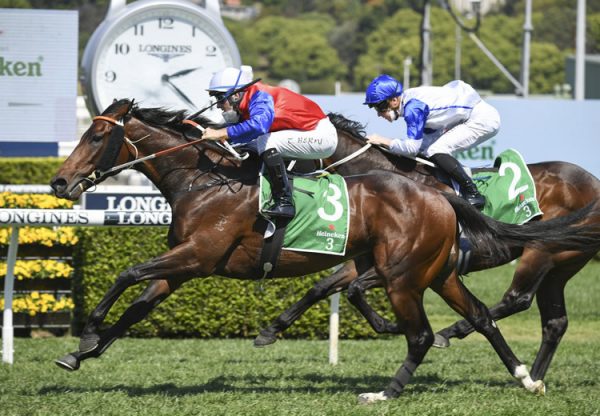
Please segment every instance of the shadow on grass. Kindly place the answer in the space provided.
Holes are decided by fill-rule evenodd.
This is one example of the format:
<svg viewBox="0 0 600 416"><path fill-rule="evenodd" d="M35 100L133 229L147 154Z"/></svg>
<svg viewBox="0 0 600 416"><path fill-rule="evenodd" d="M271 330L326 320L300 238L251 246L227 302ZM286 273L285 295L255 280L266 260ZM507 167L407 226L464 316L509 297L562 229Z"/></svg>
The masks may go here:
<svg viewBox="0 0 600 416"><path fill-rule="evenodd" d="M67 385L56 385L44 387L38 390L38 394L43 395L92 393L96 392L101 393L123 392L132 397L155 395L176 397L209 393L283 393L287 392L312 394L325 393L333 394L338 393L352 393L357 394L370 391L374 392L384 390L391 378L386 376L348 377L333 376L329 377L318 374L307 374L300 377L287 379L289 387L281 387L281 376L219 376L204 384L197 385L179 386L173 383L168 383L145 387L119 384L112 386L92 387L78 387ZM481 384L489 387L512 388L520 388L513 380L498 382L486 380L445 380L435 375L415 376L412 383L407 386L407 392L418 393L462 388L466 385Z"/></svg>

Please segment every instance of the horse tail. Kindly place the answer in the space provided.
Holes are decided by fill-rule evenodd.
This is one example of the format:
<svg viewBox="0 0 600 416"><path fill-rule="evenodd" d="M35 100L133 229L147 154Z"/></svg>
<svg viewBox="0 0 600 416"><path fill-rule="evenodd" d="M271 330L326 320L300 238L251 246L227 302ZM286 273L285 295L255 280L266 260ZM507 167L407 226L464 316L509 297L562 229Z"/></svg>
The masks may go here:
<svg viewBox="0 0 600 416"><path fill-rule="evenodd" d="M504 223L493 219L484 215L465 200L453 194L443 193L445 197L453 208L464 233L480 255L492 259L494 264L502 264L511 260L511 250L523 248L527 245L549 252L572 251L578 251L595 253L600 250L600 226L597 222L593 224L578 224L591 216L600 216L600 212L594 208L594 202L567 215L550 219L545 221L534 221L519 225Z"/></svg>

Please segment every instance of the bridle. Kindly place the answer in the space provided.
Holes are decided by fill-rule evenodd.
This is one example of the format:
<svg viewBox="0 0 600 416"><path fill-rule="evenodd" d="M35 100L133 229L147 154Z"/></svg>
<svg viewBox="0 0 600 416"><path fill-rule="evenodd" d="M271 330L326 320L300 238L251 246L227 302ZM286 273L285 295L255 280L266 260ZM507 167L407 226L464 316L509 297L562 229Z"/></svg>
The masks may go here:
<svg viewBox="0 0 600 416"><path fill-rule="evenodd" d="M135 144L151 135L147 135L135 141L133 141L125 135L124 123L119 119L101 115L93 118L92 122L101 121L108 122L114 126L111 132L109 139L108 147L104 152L98 165L96 170L85 179L90 181L94 184L96 184L108 175L117 173L136 164L161 156L198 144L204 140L202 137L170 148L165 149L138 159L139 152ZM239 161L246 160L249 156L248 152L240 155L227 141L222 142L213 142L217 147L229 154ZM121 164L115 166L120 150L124 143L135 150L128 154L133 155L133 159ZM203 133L205 129L201 125L191 120L183 120L181 123L190 125L198 129Z"/></svg>
<svg viewBox="0 0 600 416"><path fill-rule="evenodd" d="M112 118L107 116L100 115L92 118L92 122L104 121L113 125L108 141L108 145L101 157L95 171L85 179L91 180L95 184L108 175L117 173L126 168L148 159L144 158L137 159L139 153L136 144L151 135L145 136L138 140L133 141L125 135L124 123L119 119ZM117 160L123 144L124 144L134 149L128 153L134 158L125 163L115 166Z"/></svg>

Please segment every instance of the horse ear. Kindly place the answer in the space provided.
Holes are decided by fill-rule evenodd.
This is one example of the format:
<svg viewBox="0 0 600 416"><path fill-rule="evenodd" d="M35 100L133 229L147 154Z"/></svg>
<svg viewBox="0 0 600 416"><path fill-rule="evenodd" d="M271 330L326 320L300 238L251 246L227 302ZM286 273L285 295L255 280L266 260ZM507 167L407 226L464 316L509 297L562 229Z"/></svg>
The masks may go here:
<svg viewBox="0 0 600 416"><path fill-rule="evenodd" d="M132 99L128 107L127 114L129 114L134 106L135 99Z"/></svg>
<svg viewBox="0 0 600 416"><path fill-rule="evenodd" d="M112 101L113 104L117 102L117 99L115 98L113 98L113 103Z"/></svg>

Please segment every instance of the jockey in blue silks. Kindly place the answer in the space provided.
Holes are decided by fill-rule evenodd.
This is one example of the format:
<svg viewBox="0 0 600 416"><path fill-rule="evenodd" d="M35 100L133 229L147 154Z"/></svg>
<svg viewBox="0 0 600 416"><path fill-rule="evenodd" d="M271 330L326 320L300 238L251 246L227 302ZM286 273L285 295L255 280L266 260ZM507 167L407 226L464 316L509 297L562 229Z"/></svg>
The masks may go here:
<svg viewBox="0 0 600 416"><path fill-rule="evenodd" d="M403 90L401 83L389 75L383 74L375 78L368 87L364 104L376 109L378 116L392 122L403 116L407 126L407 139L391 139L374 134L368 136L369 143L387 146L392 153L413 157L420 153L427 157L459 184L464 198L477 208L482 209L486 199L480 194L472 180L463 167L452 155L453 152L465 150L474 147L496 135L500 126L500 117L496 109L482 100L478 93L468 84L459 80L452 81L440 87L432 86L422 86Z"/></svg>

